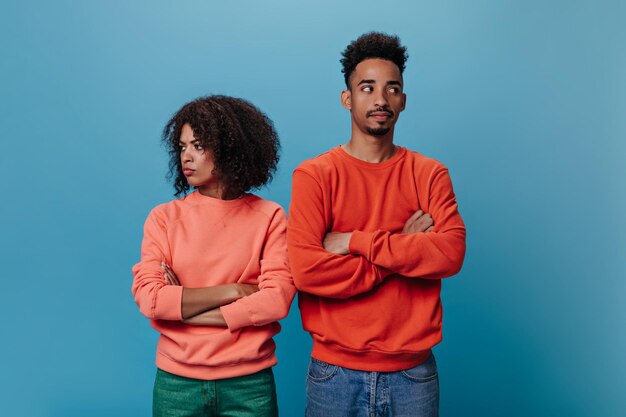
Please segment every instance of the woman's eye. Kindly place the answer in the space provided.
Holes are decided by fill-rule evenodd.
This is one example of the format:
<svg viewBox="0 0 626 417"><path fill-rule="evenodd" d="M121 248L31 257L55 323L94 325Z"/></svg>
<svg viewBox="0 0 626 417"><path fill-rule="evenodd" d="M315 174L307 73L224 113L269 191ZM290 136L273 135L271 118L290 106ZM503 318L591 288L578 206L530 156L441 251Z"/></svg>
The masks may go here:
<svg viewBox="0 0 626 417"><path fill-rule="evenodd" d="M187 149L185 148L187 147L179 145L179 152L183 152Z"/></svg>
<svg viewBox="0 0 626 417"><path fill-rule="evenodd" d="M194 145L195 149L198 150L202 150L203 148L203 146L201 144L197 143L195 144Z"/></svg>

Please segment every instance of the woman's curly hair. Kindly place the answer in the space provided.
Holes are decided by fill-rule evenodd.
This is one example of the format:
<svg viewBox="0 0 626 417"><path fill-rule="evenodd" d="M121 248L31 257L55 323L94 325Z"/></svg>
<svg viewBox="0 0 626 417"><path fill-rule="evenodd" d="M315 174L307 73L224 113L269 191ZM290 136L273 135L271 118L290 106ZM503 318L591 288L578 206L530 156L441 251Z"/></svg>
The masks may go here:
<svg viewBox="0 0 626 417"><path fill-rule="evenodd" d="M196 99L184 105L168 122L163 131L162 140L170 155L168 179L173 181L176 196L185 195L190 188L182 169L179 141L183 125L189 124L195 137L203 147L213 153L216 171L224 187L225 195L236 196L262 186L271 181L279 160L280 142L271 120L255 106L245 100L226 96L216 95Z"/></svg>
<svg viewBox="0 0 626 417"><path fill-rule="evenodd" d="M372 58L377 58L387 60L393 62L399 69L402 75L408 57L407 48L401 45L399 37L395 35L390 35L380 32L370 32L362 35L358 38L350 43L342 53L342 59L340 60L347 88L350 89L350 77L358 64L364 60Z"/></svg>

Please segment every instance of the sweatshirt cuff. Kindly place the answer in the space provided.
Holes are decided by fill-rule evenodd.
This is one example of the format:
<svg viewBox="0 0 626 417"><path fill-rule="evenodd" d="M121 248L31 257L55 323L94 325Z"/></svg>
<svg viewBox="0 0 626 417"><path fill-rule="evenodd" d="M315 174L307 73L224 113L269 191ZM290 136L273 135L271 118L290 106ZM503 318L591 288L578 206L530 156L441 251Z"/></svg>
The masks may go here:
<svg viewBox="0 0 626 417"><path fill-rule="evenodd" d="M250 314L245 303L241 299L234 302L220 307L220 310L225 321L230 331L232 332L246 326L253 324L251 323Z"/></svg>
<svg viewBox="0 0 626 417"><path fill-rule="evenodd" d="M165 285L158 290L154 316L159 319L168 320L174 320L179 321L183 320L182 315L182 298L183 286Z"/></svg>
<svg viewBox="0 0 626 417"><path fill-rule="evenodd" d="M374 232L353 231L351 238L349 242L349 253L356 255L360 255L371 261L370 257L371 255L371 251L372 241L374 236Z"/></svg>

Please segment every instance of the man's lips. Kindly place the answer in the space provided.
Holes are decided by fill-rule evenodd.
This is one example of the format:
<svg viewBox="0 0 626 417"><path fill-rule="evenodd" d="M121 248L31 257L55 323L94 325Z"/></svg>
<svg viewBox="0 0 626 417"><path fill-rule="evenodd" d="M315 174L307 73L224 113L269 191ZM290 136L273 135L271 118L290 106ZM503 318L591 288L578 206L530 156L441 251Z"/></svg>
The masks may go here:
<svg viewBox="0 0 626 417"><path fill-rule="evenodd" d="M384 111L376 111L372 112L369 112L368 117L370 117L377 121L386 121L390 118L392 117L392 113Z"/></svg>
<svg viewBox="0 0 626 417"><path fill-rule="evenodd" d="M376 111L371 111L367 112L367 116L370 117L388 117L386 118L392 117L393 113L389 111L383 110L374 110Z"/></svg>

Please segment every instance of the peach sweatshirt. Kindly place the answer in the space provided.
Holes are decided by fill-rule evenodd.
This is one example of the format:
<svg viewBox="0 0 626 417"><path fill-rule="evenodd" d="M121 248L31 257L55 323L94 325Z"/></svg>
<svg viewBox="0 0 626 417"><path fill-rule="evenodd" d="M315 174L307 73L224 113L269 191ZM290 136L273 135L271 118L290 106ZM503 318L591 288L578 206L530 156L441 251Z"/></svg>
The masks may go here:
<svg viewBox="0 0 626 417"><path fill-rule="evenodd" d="M150 319L152 325L160 334L157 350L156 363L158 368L177 375L199 379L211 380L251 374L276 364L275 347L272 337L280 331L278 320L285 317L295 294L295 290L288 266L285 233L287 216L279 205L250 194L234 200L222 200L206 197L196 191L187 196L158 206L151 211L145 223L140 262L133 267L134 278L132 291L141 312ZM195 326L182 323L181 303L183 287L195 288L213 286L228 283L258 284L260 291L220 308L228 327ZM162 261L169 264L177 275L182 286L167 286L160 265Z"/></svg>
<svg viewBox="0 0 626 417"><path fill-rule="evenodd" d="M401 147L392 158L381 163L369 163L353 157L339 147L303 163L294 171L288 231L288 246L293 277L299 292L299 304L304 328L311 333L313 340L313 358L348 368L370 371L395 371L416 366L427 358L431 348L441 340L442 310L440 298L441 278L456 274L461 268L465 252L465 227L459 213L448 171L441 163ZM427 233L401 234L405 221L418 209L431 214L434 221L434 231ZM323 239L327 232L353 232L349 245L350 254L343 256L330 253L323 248Z"/></svg>

